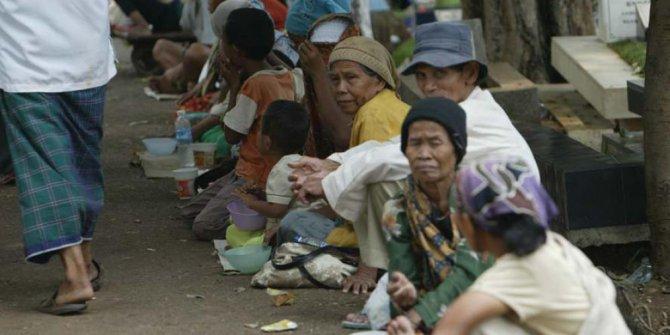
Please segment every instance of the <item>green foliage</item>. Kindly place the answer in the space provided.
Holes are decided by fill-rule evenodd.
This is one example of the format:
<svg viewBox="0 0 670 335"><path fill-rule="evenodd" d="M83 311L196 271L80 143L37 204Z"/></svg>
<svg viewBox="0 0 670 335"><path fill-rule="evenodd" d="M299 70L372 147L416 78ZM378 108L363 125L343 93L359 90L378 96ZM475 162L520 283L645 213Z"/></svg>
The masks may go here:
<svg viewBox="0 0 670 335"><path fill-rule="evenodd" d="M616 52L620 57L634 68L636 73L644 77L644 71L646 59L646 43L641 41L633 40L626 40L609 44L608 46Z"/></svg>
<svg viewBox="0 0 670 335"><path fill-rule="evenodd" d="M414 47L414 39L410 38L401 43L394 51L392 55L396 66L400 66L406 59L411 57Z"/></svg>
<svg viewBox="0 0 670 335"><path fill-rule="evenodd" d="M457 8L461 7L461 1L459 0L436 0L436 8Z"/></svg>

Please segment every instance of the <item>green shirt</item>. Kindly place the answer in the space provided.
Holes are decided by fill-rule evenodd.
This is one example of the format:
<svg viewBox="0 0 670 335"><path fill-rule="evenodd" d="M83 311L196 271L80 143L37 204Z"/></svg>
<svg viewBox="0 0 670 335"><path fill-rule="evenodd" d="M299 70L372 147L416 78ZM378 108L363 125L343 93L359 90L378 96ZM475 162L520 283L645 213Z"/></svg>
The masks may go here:
<svg viewBox="0 0 670 335"><path fill-rule="evenodd" d="M399 230L387 235L387 247L390 259L388 269L389 273L396 271L403 273L417 288L420 295L414 309L421 317L425 325L431 328L437 323L448 306L452 302L462 293L485 271L493 265L493 259L484 260L472 251L464 239L456 246L455 252L452 256L453 265L446 279L442 283L434 282L433 276L429 275L431 270L428 264L428 260L424 254L415 251L413 236L404 207L398 208L400 204L404 204L403 200L395 199L386 204L387 214L391 206L395 207L396 220ZM393 316L400 314L391 306ZM422 293L421 288L426 288L427 292Z"/></svg>

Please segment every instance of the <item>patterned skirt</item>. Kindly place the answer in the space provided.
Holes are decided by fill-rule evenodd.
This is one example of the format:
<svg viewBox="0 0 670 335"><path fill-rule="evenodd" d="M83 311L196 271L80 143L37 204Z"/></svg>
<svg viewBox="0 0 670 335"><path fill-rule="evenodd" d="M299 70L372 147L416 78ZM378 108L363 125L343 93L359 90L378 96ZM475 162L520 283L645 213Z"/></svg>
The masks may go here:
<svg viewBox="0 0 670 335"><path fill-rule="evenodd" d="M103 204L103 179L100 160L100 144L102 136L102 122L106 85L92 89L60 93L11 93L0 91L0 115L3 120L19 191L24 248L27 260L36 263L45 263L59 250L92 239L95 223Z"/></svg>

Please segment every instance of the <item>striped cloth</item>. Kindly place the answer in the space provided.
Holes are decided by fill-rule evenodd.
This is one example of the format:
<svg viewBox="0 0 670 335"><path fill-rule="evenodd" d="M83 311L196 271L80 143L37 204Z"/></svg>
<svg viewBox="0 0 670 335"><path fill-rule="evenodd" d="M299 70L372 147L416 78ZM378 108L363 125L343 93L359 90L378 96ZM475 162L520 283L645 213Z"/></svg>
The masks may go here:
<svg viewBox="0 0 670 335"><path fill-rule="evenodd" d="M100 161L100 143L102 136L102 120L106 85L86 90L60 93L11 93L0 91L0 115L3 119L17 180L23 230L24 249L28 262L45 263L60 249L92 239L95 223L103 204L103 179Z"/></svg>

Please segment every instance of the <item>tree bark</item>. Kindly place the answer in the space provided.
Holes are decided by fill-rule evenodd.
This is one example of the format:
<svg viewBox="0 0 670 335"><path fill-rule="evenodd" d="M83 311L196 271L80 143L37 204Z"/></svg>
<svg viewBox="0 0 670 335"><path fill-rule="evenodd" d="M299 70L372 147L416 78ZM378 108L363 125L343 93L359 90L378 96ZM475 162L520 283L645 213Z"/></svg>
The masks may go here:
<svg viewBox="0 0 670 335"><path fill-rule="evenodd" d="M544 82L549 81L557 76L550 64L550 52L551 36L572 35L587 35L596 33L593 18L593 0L462 0L464 18L481 18L483 27L488 59L492 61L505 61L511 64L530 79L536 82Z"/></svg>
<svg viewBox="0 0 670 335"><path fill-rule="evenodd" d="M652 0L650 22L647 45L647 55L645 77L644 144L647 202L647 215L651 231L652 253L652 262L655 273L670 279L670 142L667 137L670 132L670 72L670 64L667 57L670 53L670 19L670 1L664 0Z"/></svg>

